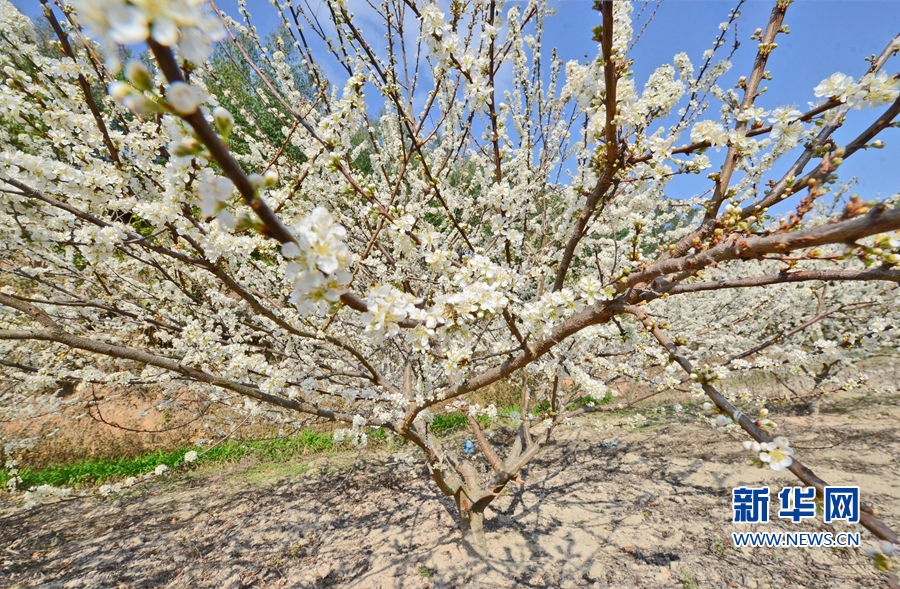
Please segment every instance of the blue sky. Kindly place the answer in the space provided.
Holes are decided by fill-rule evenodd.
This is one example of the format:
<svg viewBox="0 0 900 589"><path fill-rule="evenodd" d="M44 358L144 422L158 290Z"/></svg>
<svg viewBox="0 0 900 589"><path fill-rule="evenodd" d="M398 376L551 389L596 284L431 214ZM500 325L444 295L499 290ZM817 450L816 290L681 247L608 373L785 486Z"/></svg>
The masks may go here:
<svg viewBox="0 0 900 589"><path fill-rule="evenodd" d="M790 104L804 111L815 98L811 90L822 80L838 70L856 78L867 69L866 57L883 49L891 38L900 33L900 2L893 0L797 0L788 8L786 20L792 34L778 36L779 46L768 62L775 80L767 83L770 90L758 99L757 105L769 108ZM662 63L670 63L676 53L687 52L696 66L702 63L702 53L711 47L720 23L726 20L735 2L716 0L663 0L656 15L631 53L638 88L642 87L649 74ZM900 129L889 129L880 136L888 146L884 149L861 152L848 159L840 171L842 179L860 178L855 191L865 198L885 197L900 191ZM559 0L550 3L559 13L547 20L544 46L556 46L563 60L581 60L596 55L596 43L591 41L591 28L600 23L599 15L592 9L592 0ZM764 28L774 2L770 0L749 0L742 8L738 26L738 37L742 44L734 59L734 66L720 85L730 87L740 75L748 74L755 55L755 43L748 38L757 27ZM851 111L844 128L834 136L839 144L846 143L880 115L881 109ZM247 0L260 32L270 30L279 20L268 1ZM708 188L709 181L702 177L678 178L670 186L672 196L685 197ZM13 0L15 4L32 17L40 14L38 0ZM231 15L238 17L235 0L220 0L217 5ZM900 70L900 57L888 62L887 73L893 74ZM655 5L655 1L649 4L641 21L635 23L635 33ZM717 118L717 105L713 104L708 118ZM372 24L364 23L363 28L373 34ZM636 1L635 16L643 3ZM730 32L727 38L729 46L734 36ZM714 163L716 153L709 151Z"/></svg>

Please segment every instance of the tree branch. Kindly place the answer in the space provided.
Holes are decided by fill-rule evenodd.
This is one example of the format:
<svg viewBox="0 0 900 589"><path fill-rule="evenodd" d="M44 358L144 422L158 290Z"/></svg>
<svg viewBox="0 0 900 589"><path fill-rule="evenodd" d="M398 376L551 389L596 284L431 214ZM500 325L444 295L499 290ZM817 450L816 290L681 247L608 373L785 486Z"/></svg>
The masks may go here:
<svg viewBox="0 0 900 589"><path fill-rule="evenodd" d="M675 282L665 286L659 287L654 284L655 293L672 295L724 289L756 287L776 284L812 281L886 281L900 283L900 270L892 268L881 268L866 270L839 270L835 269L786 272L771 275L751 277L739 279L682 284Z"/></svg>
<svg viewBox="0 0 900 589"><path fill-rule="evenodd" d="M709 383L702 383L703 390L718 408L727 415L754 439L760 442L770 443L774 439L760 428L748 417L735 407ZM679 352L676 344L650 317L642 308L632 306L625 310L635 316L642 324L670 354L688 375L694 372L693 366L688 359ZM890 542L897 542L900 538L896 533L868 510L862 509L860 515L860 523L877 537ZM806 485L815 487L820 497L824 492L824 488L829 485L798 460L794 458L789 470Z"/></svg>
<svg viewBox="0 0 900 589"><path fill-rule="evenodd" d="M618 129L615 123L615 118L617 111L617 81L619 73L619 66L613 54L613 45L614 1L601 2L602 20L601 48L603 55L604 78L606 91L604 100L606 120L604 131L605 149L605 161L602 175L587 199L564 250L557 272L553 287L554 292L561 289L578 244L582 238L586 227L602 199L606 198L610 188L614 188L614 181L619 166L618 141L617 137Z"/></svg>
<svg viewBox="0 0 900 589"><path fill-rule="evenodd" d="M265 403L331 420L352 422L354 416L312 406L295 400L262 392L258 387L215 376L201 370L182 365L178 361L153 354L137 349L86 339L69 334L56 327L46 331L30 330L0 330L0 340L24 340L52 342L110 357L130 360L165 369L182 375L192 380L205 383L232 391ZM14 307L10 302L0 297L0 303ZM374 418L371 422L375 425L387 425Z"/></svg>
<svg viewBox="0 0 900 589"><path fill-rule="evenodd" d="M686 257L674 259L664 259L653 264L646 269L629 276L616 285L619 291L651 281L661 276L682 272L696 271L719 262L740 259L754 259L770 253L784 253L795 250L837 243L852 243L860 239L900 228L900 206L889 209L882 203L873 208L867 215L846 221L834 222L790 233L745 237L734 235L709 249Z"/></svg>

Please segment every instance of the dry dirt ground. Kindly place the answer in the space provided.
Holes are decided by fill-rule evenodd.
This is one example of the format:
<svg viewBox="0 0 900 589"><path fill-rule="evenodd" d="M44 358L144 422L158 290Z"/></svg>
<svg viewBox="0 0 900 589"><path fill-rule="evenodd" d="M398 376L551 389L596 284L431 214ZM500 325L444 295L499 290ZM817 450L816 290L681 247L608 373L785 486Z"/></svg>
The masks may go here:
<svg viewBox="0 0 900 589"><path fill-rule="evenodd" d="M760 529L732 524L731 489L738 484L774 488L769 531L854 531L854 526L826 526L821 519L795 524L776 518L778 490L794 484L793 475L748 467L740 439L697 423L696 417L670 412L665 414L645 412L654 419L641 429L595 427L596 419L560 431L555 442L525 473L525 484L498 498L488 510L488 558L479 557L461 542L451 501L439 496L421 468L405 471L382 450L266 466L247 462L226 468L220 466L159 478L117 497L89 496L26 510L14 503L0 503L0 587L237 588L241 587L476 588L550 587L687 588L728 587L789 588L888 587L888 576L875 570L861 549L793 548L733 548L731 532ZM809 429L811 417L777 411L782 430L798 449L798 456L827 482L862 486L866 500L893 529L900 529L900 394L846 397L817 417L818 429ZM863 547L874 545L873 537L860 528Z"/></svg>

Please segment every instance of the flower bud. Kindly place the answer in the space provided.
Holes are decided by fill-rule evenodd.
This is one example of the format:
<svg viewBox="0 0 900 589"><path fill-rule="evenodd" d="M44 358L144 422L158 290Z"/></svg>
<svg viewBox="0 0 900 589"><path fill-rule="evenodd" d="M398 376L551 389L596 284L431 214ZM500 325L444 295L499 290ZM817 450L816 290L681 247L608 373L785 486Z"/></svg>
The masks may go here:
<svg viewBox="0 0 900 589"><path fill-rule="evenodd" d="M234 121L233 117L229 111L223 107L217 106L213 111L214 122L220 134L225 137L228 137L233 129Z"/></svg>
<svg viewBox="0 0 900 589"><path fill-rule="evenodd" d="M117 81L108 85L108 94L115 100L121 103L123 99L134 92L134 88L125 82Z"/></svg>
<svg viewBox="0 0 900 589"><path fill-rule="evenodd" d="M131 110L137 115L144 118L152 116L158 109L156 103L139 94L130 94L122 99L122 104Z"/></svg>
<svg viewBox="0 0 900 589"><path fill-rule="evenodd" d="M194 137L188 137L176 145L172 150L173 155L180 157L195 155L200 149L201 145Z"/></svg>
<svg viewBox="0 0 900 589"><path fill-rule="evenodd" d="M248 177L249 182L254 189L254 190L258 190L265 186L265 181L262 175L258 174L250 174Z"/></svg>
<svg viewBox="0 0 900 589"><path fill-rule="evenodd" d="M185 116L190 115L196 112L198 108L207 98L200 89L185 82L173 82L169 87L166 96L168 102L174 112L179 115Z"/></svg>
<svg viewBox="0 0 900 589"><path fill-rule="evenodd" d="M125 74L127 79L138 89L148 91L153 89L153 80L150 72L144 64L135 60L130 60L126 66Z"/></svg>
<svg viewBox="0 0 900 589"><path fill-rule="evenodd" d="M264 184L266 188L273 187L278 183L279 177L277 171L273 169L268 169L263 175Z"/></svg>

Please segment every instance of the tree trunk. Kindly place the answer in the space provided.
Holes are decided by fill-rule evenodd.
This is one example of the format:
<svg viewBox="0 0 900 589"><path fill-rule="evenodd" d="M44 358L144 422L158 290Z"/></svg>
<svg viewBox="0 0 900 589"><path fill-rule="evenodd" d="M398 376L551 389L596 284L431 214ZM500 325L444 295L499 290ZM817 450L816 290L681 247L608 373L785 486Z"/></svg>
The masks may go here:
<svg viewBox="0 0 900 589"><path fill-rule="evenodd" d="M816 417L819 415L820 411L821 400L821 396L814 396L807 401L807 408L811 415L811 416Z"/></svg>
<svg viewBox="0 0 900 589"><path fill-rule="evenodd" d="M463 535L463 539L473 547L478 552L483 555L487 554L486 540L484 534L484 510L486 506L478 503L473 503L461 488L457 493L455 497L460 519L460 527Z"/></svg>

